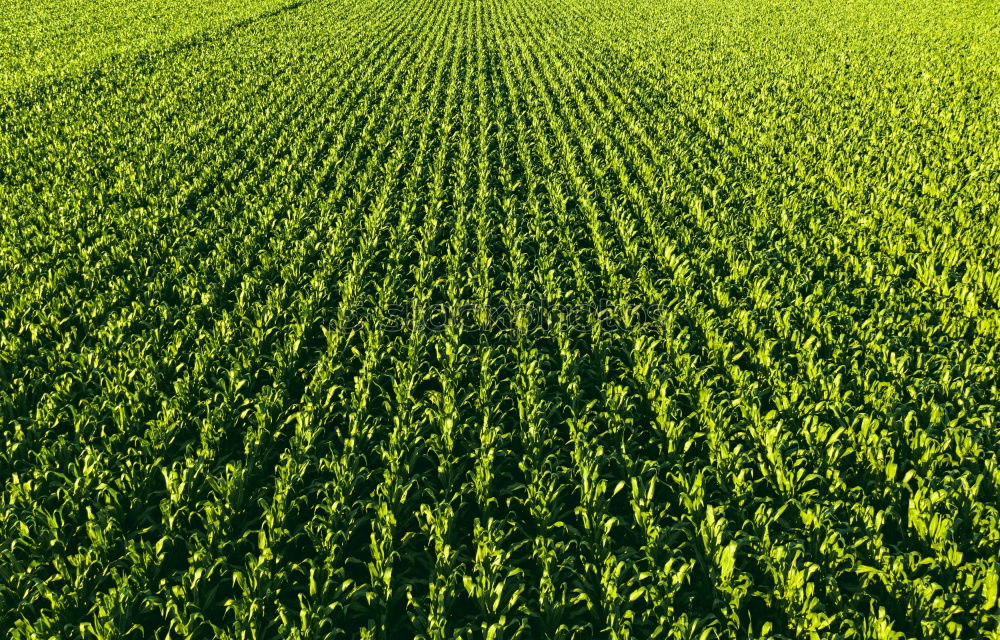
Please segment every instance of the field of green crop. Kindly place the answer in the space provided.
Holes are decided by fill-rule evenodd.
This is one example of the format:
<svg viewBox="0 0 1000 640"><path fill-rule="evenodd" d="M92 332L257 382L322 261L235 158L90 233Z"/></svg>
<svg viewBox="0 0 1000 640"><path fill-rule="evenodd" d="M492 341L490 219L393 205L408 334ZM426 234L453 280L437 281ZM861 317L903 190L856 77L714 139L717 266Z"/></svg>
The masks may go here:
<svg viewBox="0 0 1000 640"><path fill-rule="evenodd" d="M599 639L1000 639L1000 3L996 0L282 0L0 0L0 636L11 640L144 638Z"/></svg>

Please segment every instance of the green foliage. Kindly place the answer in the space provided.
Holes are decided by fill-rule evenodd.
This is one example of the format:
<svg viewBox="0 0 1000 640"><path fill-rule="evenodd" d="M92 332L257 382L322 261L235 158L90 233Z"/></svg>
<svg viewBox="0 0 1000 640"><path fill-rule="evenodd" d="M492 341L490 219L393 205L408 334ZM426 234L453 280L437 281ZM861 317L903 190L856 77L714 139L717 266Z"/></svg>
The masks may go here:
<svg viewBox="0 0 1000 640"><path fill-rule="evenodd" d="M798 0L386 0L10 2L0 16L0 624L9 638L313 638L916 639L1000 637L1000 433L997 404L1000 393L1000 8L993 2Z"/></svg>

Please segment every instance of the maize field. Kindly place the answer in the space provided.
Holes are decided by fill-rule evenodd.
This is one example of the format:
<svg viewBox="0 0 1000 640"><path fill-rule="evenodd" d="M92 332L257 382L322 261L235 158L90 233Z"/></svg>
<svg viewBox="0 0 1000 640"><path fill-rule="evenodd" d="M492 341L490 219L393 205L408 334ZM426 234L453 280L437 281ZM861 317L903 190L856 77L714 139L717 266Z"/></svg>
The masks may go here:
<svg viewBox="0 0 1000 640"><path fill-rule="evenodd" d="M996 0L305 0L0 0L0 636L11 640L356 638L377 640L1000 639L1000 3Z"/></svg>

